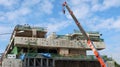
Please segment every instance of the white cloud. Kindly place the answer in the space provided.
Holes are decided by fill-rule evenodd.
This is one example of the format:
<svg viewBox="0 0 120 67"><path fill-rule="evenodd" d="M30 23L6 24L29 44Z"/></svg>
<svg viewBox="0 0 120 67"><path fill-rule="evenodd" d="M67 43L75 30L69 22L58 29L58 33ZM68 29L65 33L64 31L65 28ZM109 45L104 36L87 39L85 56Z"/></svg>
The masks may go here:
<svg viewBox="0 0 120 67"><path fill-rule="evenodd" d="M48 14L51 14L52 12L53 7L52 2L51 2L48 0L44 0L41 4L40 11L42 11Z"/></svg>
<svg viewBox="0 0 120 67"><path fill-rule="evenodd" d="M93 11L94 12L99 11L103 11L109 9L113 7L120 7L120 3L119 0L104 0L100 2L99 0L79 0L73 1L75 0L71 0L67 2L70 2L70 5L75 6L81 6L81 8L84 7L82 8L87 8L83 5L88 5L89 6L89 10L87 11ZM80 11L83 12L85 11ZM80 9L80 8L79 7L79 9Z"/></svg>
<svg viewBox="0 0 120 67"><path fill-rule="evenodd" d="M101 4L96 4L92 6L92 10L93 12L96 11L101 10Z"/></svg>
<svg viewBox="0 0 120 67"><path fill-rule="evenodd" d="M115 19L112 25L112 28L116 29L120 29L120 17L116 19Z"/></svg>
<svg viewBox="0 0 120 67"><path fill-rule="evenodd" d="M5 17L4 16L0 16L0 21L4 21L5 19Z"/></svg>
<svg viewBox="0 0 120 67"><path fill-rule="evenodd" d="M13 28L9 26L8 28L8 26L0 25L0 34L8 33L12 33ZM0 35L0 41L3 40L1 41L5 41L9 39L9 36L12 34L7 34L9 35Z"/></svg>
<svg viewBox="0 0 120 67"><path fill-rule="evenodd" d="M120 48L118 43L114 43L114 45L112 44L106 44L107 46L105 47L107 48L102 51L99 52L103 55L107 55L107 56L112 58L113 59L118 63L120 63L120 59L119 61L120 57L119 58L120 55L119 50ZM115 36L110 36L113 37ZM119 35L119 37L120 37L120 36ZM111 43L112 43L112 42L111 41ZM113 49L113 47L114 47L114 48Z"/></svg>
<svg viewBox="0 0 120 67"><path fill-rule="evenodd" d="M46 22L44 23L36 24L32 24L36 26L46 27L48 31L48 35L49 34L53 32L58 32L64 29L72 24L71 21L67 20L65 20L54 18L49 18L51 19L46 19L48 20L46 24ZM50 23L49 24L49 22L50 22Z"/></svg>
<svg viewBox="0 0 120 67"><path fill-rule="evenodd" d="M31 10L28 8L21 8L19 9L11 12L7 12L5 16L6 16L8 20L12 20L13 21L18 19L23 16L25 16L29 14L30 14Z"/></svg>
<svg viewBox="0 0 120 67"><path fill-rule="evenodd" d="M21 0L0 0L0 6L4 7L6 9L12 9L17 6L18 6L18 5L20 1Z"/></svg>
<svg viewBox="0 0 120 67"><path fill-rule="evenodd" d="M6 6L7 7L11 6L16 2L13 0L0 0L0 5Z"/></svg>
<svg viewBox="0 0 120 67"><path fill-rule="evenodd" d="M88 16L89 16L90 11L88 10L90 10L88 6L89 5L82 5L85 7L79 7L73 8L75 16L79 18L77 19L84 19Z"/></svg>
<svg viewBox="0 0 120 67"><path fill-rule="evenodd" d="M105 19L101 18L96 18L95 16L95 20L90 21L89 25L88 25L91 29L102 30L104 29L109 30L113 29L118 30L120 29L120 25L119 27L120 23L120 17L114 18L109 18ZM93 19L94 19L94 18L93 17Z"/></svg>
<svg viewBox="0 0 120 67"><path fill-rule="evenodd" d="M4 25L0 25L0 33L7 33L5 32L10 33L12 28L13 27L9 27Z"/></svg>
<svg viewBox="0 0 120 67"><path fill-rule="evenodd" d="M72 24L67 21L57 21L53 23L47 25L48 33L57 32L63 29L64 29L70 25L70 24Z"/></svg>
<svg viewBox="0 0 120 67"><path fill-rule="evenodd" d="M120 7L120 3L119 0L103 0L103 2L101 3L97 2L96 1L92 7L92 11L103 11L109 9L113 7ZM95 3L96 3L96 4L95 5Z"/></svg>
<svg viewBox="0 0 120 67"><path fill-rule="evenodd" d="M10 22L14 23L12 22L16 22L16 23L20 21L21 21L21 23L23 18L23 22L26 22L24 21L28 19L24 17L30 15L31 15L35 16L33 15L36 14L40 16L42 13L42 15L47 14L51 14L52 12L53 6L52 2L54 1L44 0L45 1L38 0L34 0L28 1L30 0L26 0L22 2L21 1L21 6L20 3L17 1L15 1L15 3L19 3L20 7L16 9L12 10L14 9L9 9L9 11L5 12L4 11L0 11L0 21L2 22L3 21ZM12 2L14 1L10 0L2 1L4 0L0 1L1 3L4 2L6 3L10 1ZM34 6L37 10L35 12L33 9ZM11 8L16 8L13 6L11 6Z"/></svg>
<svg viewBox="0 0 120 67"><path fill-rule="evenodd" d="M27 0L24 0L22 4L22 6L26 7L30 7L40 3L42 0L29 0L31 1Z"/></svg>
<svg viewBox="0 0 120 67"><path fill-rule="evenodd" d="M111 7L120 7L120 1L118 0L104 0L103 5L105 6L102 8L107 9Z"/></svg>
<svg viewBox="0 0 120 67"><path fill-rule="evenodd" d="M81 0L77 0L73 1L75 0L70 0L70 3L68 4L72 5L76 6L74 5L78 5L82 4L82 1Z"/></svg>
<svg viewBox="0 0 120 67"><path fill-rule="evenodd" d="M26 16L31 13L31 9L27 8L19 8L18 10L7 12L2 12L0 16L0 21L2 22L3 21L4 22L13 23L15 23L13 22L18 23L15 21L22 20L24 16Z"/></svg>
<svg viewBox="0 0 120 67"><path fill-rule="evenodd" d="M114 19L112 18L108 18L110 19L105 19L101 20L100 24L96 25L96 28L99 29L110 29L114 21Z"/></svg>
<svg viewBox="0 0 120 67"><path fill-rule="evenodd" d="M75 0L70 0L70 2L68 2L68 6L70 7L77 19L85 19L85 18L90 16L91 13L89 4L87 4L87 0L79 0L73 1ZM69 13L68 12L67 10L66 13L67 14L66 17L70 19L72 19ZM72 6L71 7L71 5L72 5Z"/></svg>
<svg viewBox="0 0 120 67"><path fill-rule="evenodd" d="M30 0L25 0L22 4L23 7L28 7L28 8L33 7L37 7L39 10L39 14L41 12L42 13L51 14L52 12L53 6L52 2L53 4L54 0L49 1L51 0L34 0L28 1ZM31 9L32 9L33 8L31 8Z"/></svg>

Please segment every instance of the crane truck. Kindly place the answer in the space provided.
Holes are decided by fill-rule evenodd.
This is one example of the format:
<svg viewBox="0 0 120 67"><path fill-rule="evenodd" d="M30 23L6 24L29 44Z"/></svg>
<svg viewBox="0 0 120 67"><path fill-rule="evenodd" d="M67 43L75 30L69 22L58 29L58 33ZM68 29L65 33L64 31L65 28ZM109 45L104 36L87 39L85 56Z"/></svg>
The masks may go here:
<svg viewBox="0 0 120 67"><path fill-rule="evenodd" d="M87 40L87 44L91 49L98 60L101 65L101 67L106 67L106 65L104 61L97 50L94 45L90 39L90 38L85 31L75 16L72 11L67 4L67 2L64 2L63 5L63 7L67 7L66 8L73 19L78 27L82 34ZM63 9L64 14L65 12L65 10Z"/></svg>

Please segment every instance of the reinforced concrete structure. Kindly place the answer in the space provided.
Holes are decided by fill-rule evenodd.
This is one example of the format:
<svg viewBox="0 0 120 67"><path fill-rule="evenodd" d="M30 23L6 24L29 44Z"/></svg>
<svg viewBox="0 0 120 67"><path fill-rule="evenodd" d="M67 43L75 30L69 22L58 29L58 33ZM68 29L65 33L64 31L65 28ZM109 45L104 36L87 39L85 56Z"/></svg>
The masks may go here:
<svg viewBox="0 0 120 67"><path fill-rule="evenodd" d="M10 39L10 41L2 57L2 67L12 67L9 65L5 66L6 62L8 61L12 63L14 63L14 60L18 61L19 64L15 66L11 66L14 67L21 67L21 63L22 63L22 67L101 67L95 56L91 55L87 55L86 51L91 49L87 46L87 42L86 39L85 39L80 31L76 31L75 29L74 33L70 34L62 35L57 35L54 31L51 35L47 36L46 35L47 31L46 28L40 27L32 27L28 25L17 25L14 29L14 30ZM100 38L101 34L98 32L88 32L87 34L93 42L93 43L97 50L101 50L106 48L105 47L104 40ZM105 56L102 57L106 59L104 60L107 61ZM9 60L10 59L12 60Z"/></svg>

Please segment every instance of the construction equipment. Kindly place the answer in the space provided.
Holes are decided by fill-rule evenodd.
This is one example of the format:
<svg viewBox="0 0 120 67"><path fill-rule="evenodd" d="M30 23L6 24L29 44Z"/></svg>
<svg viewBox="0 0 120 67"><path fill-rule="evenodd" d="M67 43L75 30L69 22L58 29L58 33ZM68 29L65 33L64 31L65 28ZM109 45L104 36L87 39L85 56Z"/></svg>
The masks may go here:
<svg viewBox="0 0 120 67"><path fill-rule="evenodd" d="M98 60L100 62L101 66L102 67L106 67L106 65L104 61L98 52L94 45L85 31L82 27L77 19L67 4L67 2L64 2L63 5L64 8L65 6L72 17L79 29L83 35L87 40L87 44L91 49ZM62 11L65 13L65 10Z"/></svg>

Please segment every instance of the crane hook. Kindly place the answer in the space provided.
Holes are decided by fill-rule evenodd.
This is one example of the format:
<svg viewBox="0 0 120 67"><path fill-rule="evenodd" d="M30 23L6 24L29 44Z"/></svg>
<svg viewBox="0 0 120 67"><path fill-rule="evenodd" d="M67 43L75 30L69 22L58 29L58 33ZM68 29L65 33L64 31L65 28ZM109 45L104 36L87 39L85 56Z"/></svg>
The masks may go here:
<svg viewBox="0 0 120 67"><path fill-rule="evenodd" d="M67 3L65 2L62 4L63 8L63 12L65 15L65 8L63 7L65 7Z"/></svg>
<svg viewBox="0 0 120 67"><path fill-rule="evenodd" d="M63 7L63 12L65 15L65 9Z"/></svg>

